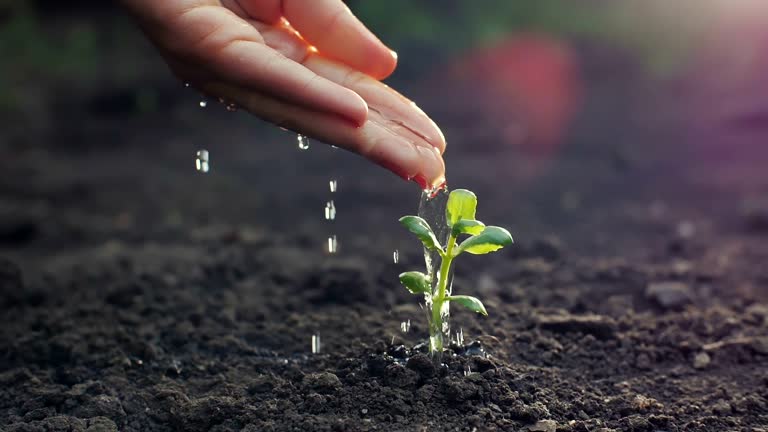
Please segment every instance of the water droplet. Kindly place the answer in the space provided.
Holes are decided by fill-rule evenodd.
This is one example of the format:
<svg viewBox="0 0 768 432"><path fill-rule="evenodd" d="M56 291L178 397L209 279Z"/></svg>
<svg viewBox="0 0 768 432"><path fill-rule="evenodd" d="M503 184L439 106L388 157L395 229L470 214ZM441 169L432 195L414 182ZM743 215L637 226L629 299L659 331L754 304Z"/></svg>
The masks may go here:
<svg viewBox="0 0 768 432"><path fill-rule="evenodd" d="M447 189L444 185L434 191L424 191L421 196L418 214L432 227L437 238L442 245L449 236L450 232L446 219L445 209L449 195ZM449 312L450 302L444 302L438 312L442 318L442 324L439 331L430 337L430 347L443 346L443 342L449 343L452 339L449 322ZM441 278L437 268L441 258L438 252L425 249L424 254L427 275L432 280L431 289L435 290L436 286L441 283ZM433 325L433 304L431 296L427 294L424 299L427 317L431 325ZM452 289L453 269L448 272L446 283L446 295L450 295Z"/></svg>
<svg viewBox="0 0 768 432"><path fill-rule="evenodd" d="M331 145L332 149L336 150L339 148L337 146L333 145Z"/></svg>
<svg viewBox="0 0 768 432"><path fill-rule="evenodd" d="M209 152L205 149L197 151L196 156L196 160L195 162L197 171L204 173L208 173L210 169L209 158Z"/></svg>
<svg viewBox="0 0 768 432"><path fill-rule="evenodd" d="M325 219L328 220L335 220L336 214L336 208L333 200L329 201L328 201L325 207Z"/></svg>
<svg viewBox="0 0 768 432"><path fill-rule="evenodd" d="M466 368L463 373L465 375L463 376L468 376L472 373L470 365L467 365Z"/></svg>
<svg viewBox="0 0 768 432"><path fill-rule="evenodd" d="M180 375L182 371L181 363L178 359L173 359L169 368L169 370L177 375Z"/></svg>
<svg viewBox="0 0 768 432"><path fill-rule="evenodd" d="M395 250L393 253L393 261L395 264L399 263L399 250Z"/></svg>
<svg viewBox="0 0 768 432"><path fill-rule="evenodd" d="M361 413L364 415L368 413L368 409L367 408L363 408L362 410L361 408Z"/></svg>
<svg viewBox="0 0 768 432"><path fill-rule="evenodd" d="M202 100L199 102L199 106L202 108L206 108L207 106L207 102L206 100Z"/></svg>
<svg viewBox="0 0 768 432"><path fill-rule="evenodd" d="M411 326L411 322L412 321L409 320L401 322L400 327L401 331L404 333L410 332L409 331Z"/></svg>
<svg viewBox="0 0 768 432"><path fill-rule="evenodd" d="M226 110L229 112L236 112L238 109L237 105L233 103L228 103L226 106Z"/></svg>
<svg viewBox="0 0 768 432"><path fill-rule="evenodd" d="M462 346L464 345L464 339L463 328L460 328L460 330L456 332L456 341L457 345Z"/></svg>
<svg viewBox="0 0 768 432"><path fill-rule="evenodd" d="M320 334L313 334L311 340L311 352L314 354L319 354L321 351L321 343Z"/></svg>
<svg viewBox="0 0 768 432"><path fill-rule="evenodd" d="M190 83L189 82L185 82L184 85L185 88L189 88L190 87Z"/></svg>
<svg viewBox="0 0 768 432"><path fill-rule="evenodd" d="M431 188L423 189L423 195L429 200L433 199L438 196L439 192L447 192L447 182L444 180L436 186Z"/></svg>
<svg viewBox="0 0 768 432"><path fill-rule="evenodd" d="M333 254L337 253L338 248L338 244L336 235L331 235L333 236L329 236L327 241L328 245L327 245L329 253Z"/></svg>
<svg viewBox="0 0 768 432"><path fill-rule="evenodd" d="M394 345L395 341L395 335L392 336L391 345Z"/></svg>
<svg viewBox="0 0 768 432"><path fill-rule="evenodd" d="M335 193L337 190L338 185L338 181L334 179L329 181L329 185L330 191L331 193Z"/></svg>
<svg viewBox="0 0 768 432"><path fill-rule="evenodd" d="M299 149L301 150L305 150L309 149L309 138L304 135L299 134L297 137L297 141Z"/></svg>

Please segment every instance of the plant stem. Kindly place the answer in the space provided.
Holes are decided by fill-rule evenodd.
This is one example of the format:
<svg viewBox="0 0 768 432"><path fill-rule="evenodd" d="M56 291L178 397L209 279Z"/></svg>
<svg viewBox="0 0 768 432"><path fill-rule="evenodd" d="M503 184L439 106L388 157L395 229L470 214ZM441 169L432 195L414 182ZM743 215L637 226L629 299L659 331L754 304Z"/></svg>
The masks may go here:
<svg viewBox="0 0 768 432"><path fill-rule="evenodd" d="M446 300L446 294L450 269L453 259L453 251L456 241L456 236L452 234L449 237L445 254L441 256L441 265L439 270L437 294L433 299L432 310L432 322L430 326L430 351L433 355L442 353L443 347L443 340L442 336L443 318L441 313L443 305Z"/></svg>

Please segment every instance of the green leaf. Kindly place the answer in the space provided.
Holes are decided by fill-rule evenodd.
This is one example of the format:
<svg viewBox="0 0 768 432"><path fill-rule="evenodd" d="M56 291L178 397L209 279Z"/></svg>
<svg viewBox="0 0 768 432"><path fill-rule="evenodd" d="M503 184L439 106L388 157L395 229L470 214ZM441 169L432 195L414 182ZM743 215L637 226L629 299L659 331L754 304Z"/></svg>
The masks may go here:
<svg viewBox="0 0 768 432"><path fill-rule="evenodd" d="M425 220L417 216L404 216L398 221L410 231L416 235L423 243L426 248L430 250L438 250L442 251L442 248L431 228Z"/></svg>
<svg viewBox="0 0 768 432"><path fill-rule="evenodd" d="M458 295L448 297L448 300L455 302L473 311L481 314L487 316L488 314L484 306L480 300L476 298L471 296Z"/></svg>
<svg viewBox="0 0 768 432"><path fill-rule="evenodd" d="M454 227L461 219L474 220L475 218L477 203L477 196L472 192L465 189L458 189L451 191L446 206L446 220L449 227Z"/></svg>
<svg viewBox="0 0 768 432"><path fill-rule="evenodd" d="M401 284L413 294L423 294L431 292L431 285L426 274L420 272L412 271L400 274L399 277Z"/></svg>
<svg viewBox="0 0 768 432"><path fill-rule="evenodd" d="M479 234L485 229L485 224L481 222L476 220L471 220L463 219L453 226L453 231L454 235L462 234L466 234L475 235Z"/></svg>
<svg viewBox="0 0 768 432"><path fill-rule="evenodd" d="M479 255L485 254L493 252L513 243L512 235L504 228L493 226L488 226L480 234L470 237L461 243L454 255L457 255L463 252L467 252L472 254Z"/></svg>

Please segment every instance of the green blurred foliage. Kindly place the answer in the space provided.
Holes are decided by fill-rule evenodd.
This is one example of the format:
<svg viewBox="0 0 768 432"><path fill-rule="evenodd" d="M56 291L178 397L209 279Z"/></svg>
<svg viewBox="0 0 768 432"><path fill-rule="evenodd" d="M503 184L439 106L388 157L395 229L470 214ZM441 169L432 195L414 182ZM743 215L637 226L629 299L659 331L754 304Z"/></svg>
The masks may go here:
<svg viewBox="0 0 768 432"><path fill-rule="evenodd" d="M538 32L576 40L593 40L627 50L652 70L670 71L680 64L696 35L685 22L674 18L689 13L692 0L680 0L680 4L664 0L348 0L354 12L388 44L399 51L406 51L411 46L432 51L436 54L450 54L490 43L511 34L525 32ZM145 57L146 46L137 45L140 35L119 12L106 16L89 13L86 9L63 16L41 16L32 3L24 0L0 0L0 111L12 109L24 103L29 87L42 86L66 86L72 83L88 84L107 75L114 81L131 79L137 70L136 60ZM153 103L146 95L137 95L138 109L150 109ZM411 59L420 68L431 58Z"/></svg>
<svg viewBox="0 0 768 432"><path fill-rule="evenodd" d="M668 18L669 5L649 0L420 0L361 0L350 2L355 13L387 43L398 51L414 41L445 52L461 51L474 47L487 44L514 33L531 32L548 34L567 39L590 40L625 50L633 54L652 71L663 71L671 69L682 61L684 53L689 49L694 33L683 28L685 24Z"/></svg>
<svg viewBox="0 0 768 432"><path fill-rule="evenodd" d="M76 25L67 26L54 35L29 4L23 1L5 0L0 3L0 77L0 109L13 109L24 96L20 85L36 82L48 82L86 75L96 68L99 57L98 34L94 27L84 20Z"/></svg>
<svg viewBox="0 0 768 432"><path fill-rule="evenodd" d="M481 1L463 0L424 1L402 0L374 1L363 0L352 3L352 7L361 19L376 30L384 39L395 45L415 40L430 43L449 50L462 49L493 40L514 31L537 31L564 35L587 34L600 32L600 22L606 18L605 9L600 7L603 2L592 0L485 0Z"/></svg>

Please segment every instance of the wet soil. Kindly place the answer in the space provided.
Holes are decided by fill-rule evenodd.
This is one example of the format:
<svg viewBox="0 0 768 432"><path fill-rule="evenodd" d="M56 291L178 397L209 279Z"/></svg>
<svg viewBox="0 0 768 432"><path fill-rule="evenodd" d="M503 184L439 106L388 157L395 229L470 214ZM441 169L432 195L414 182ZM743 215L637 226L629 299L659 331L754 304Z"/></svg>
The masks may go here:
<svg viewBox="0 0 768 432"><path fill-rule="evenodd" d="M467 257L456 269L455 291L479 296L490 311L486 318L455 310L452 328L485 349L444 356L442 365L411 349L426 337L425 321L417 300L397 285L397 273L423 266L419 245L397 226L397 217L417 211L418 190L344 152L312 143L308 151L298 151L293 136L215 106L199 111L196 97L168 80L162 112L137 115L88 110L88 97L61 108L43 124L29 121L4 132L0 168L0 431L559 431L768 431L768 236L766 154L754 151L724 159L686 138L673 118L675 94L628 75L625 80L603 80L600 67L586 71L587 101L567 143L550 160L516 150L497 133L501 126L479 114L471 99L452 96L468 83L414 81L408 92L447 129L450 186L474 189L480 198L479 218L511 229L516 245L491 257ZM212 172L203 175L194 171L194 152L201 147L211 151ZM339 215L333 224L323 220L322 207L333 196ZM339 235L339 253L331 256L322 251L329 234ZM111 87L95 89L97 100L111 100ZM311 354L311 337L321 335L321 353ZM331 196L327 181L338 178L339 191ZM400 322L411 320L410 332L400 332ZM400 262L391 262L394 249L400 250Z"/></svg>

